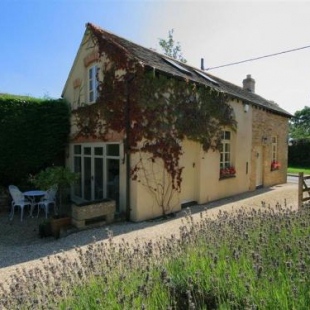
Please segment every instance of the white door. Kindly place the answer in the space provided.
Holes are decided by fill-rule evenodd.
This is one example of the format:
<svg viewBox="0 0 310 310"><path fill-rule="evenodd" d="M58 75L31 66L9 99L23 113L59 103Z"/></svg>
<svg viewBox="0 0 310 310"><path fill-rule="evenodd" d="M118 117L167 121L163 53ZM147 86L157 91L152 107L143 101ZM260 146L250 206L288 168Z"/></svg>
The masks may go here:
<svg viewBox="0 0 310 310"><path fill-rule="evenodd" d="M256 156L256 187L259 187L263 185L263 162L262 151L262 147L260 146L255 148Z"/></svg>
<svg viewBox="0 0 310 310"><path fill-rule="evenodd" d="M105 198L104 177L104 146L80 145L74 145L74 171L80 174L81 177L80 182L77 183L74 188L74 196L84 201L99 200Z"/></svg>
<svg viewBox="0 0 310 310"><path fill-rule="evenodd" d="M110 198L116 200L117 204L119 199L119 166L120 162L119 157L119 144L105 144L101 143L99 144L79 144L73 145L73 168L75 172L79 173L81 177L79 182L74 186L73 199L79 201L86 201L101 200L105 198Z"/></svg>

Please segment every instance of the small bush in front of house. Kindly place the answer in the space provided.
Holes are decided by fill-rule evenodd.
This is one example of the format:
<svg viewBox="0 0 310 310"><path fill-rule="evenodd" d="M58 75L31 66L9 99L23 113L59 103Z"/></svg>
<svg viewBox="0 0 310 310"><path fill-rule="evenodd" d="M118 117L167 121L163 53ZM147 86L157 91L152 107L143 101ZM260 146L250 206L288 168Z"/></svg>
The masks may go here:
<svg viewBox="0 0 310 310"><path fill-rule="evenodd" d="M42 170L34 176L30 176L30 182L34 184L38 188L44 190L48 190L54 187L56 187L58 200L57 201L57 214L59 214L60 209L63 205L63 199L67 190L80 178L79 174L71 171L68 167L56 166L52 166Z"/></svg>
<svg viewBox="0 0 310 310"><path fill-rule="evenodd" d="M264 207L250 210L242 209L232 214L222 212L215 218L211 218L202 213L200 220L195 221L191 214L187 214L180 229L180 234L159 238L142 243L137 240L129 244L124 240L119 243L114 242L111 231L108 231L109 239L105 242L90 244L86 249L76 248L74 261L59 253L55 259L49 258L43 269L37 268L30 271L20 269L12 279L12 284L9 289L0 289L0 308L17 309L41 308L46 309L282 309L308 309L310 302L310 294L309 290L310 256L309 238L310 234L310 209L306 208L296 211L278 205L274 208Z"/></svg>

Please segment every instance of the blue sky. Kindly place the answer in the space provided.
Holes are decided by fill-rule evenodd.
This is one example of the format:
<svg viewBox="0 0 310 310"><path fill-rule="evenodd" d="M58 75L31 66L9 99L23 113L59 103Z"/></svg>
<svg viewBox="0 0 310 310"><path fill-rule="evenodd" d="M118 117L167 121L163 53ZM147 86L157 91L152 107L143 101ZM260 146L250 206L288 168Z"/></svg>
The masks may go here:
<svg viewBox="0 0 310 310"><path fill-rule="evenodd" d="M192 0L184 1L178 0L118 0L1 0L0 5L1 18L0 73L0 93L7 93L40 97L48 96L58 98L62 91L84 32L86 23L91 22L107 30L141 45L158 49L158 38L166 38L169 30L174 29L175 39L181 43L183 54L190 65L199 67L201 58L205 59L206 68L310 45L310 1L278 1ZM213 74L242 87L242 81L249 73L256 81L256 92L267 99L272 100L291 113L310 105L310 47L300 51L210 71Z"/></svg>

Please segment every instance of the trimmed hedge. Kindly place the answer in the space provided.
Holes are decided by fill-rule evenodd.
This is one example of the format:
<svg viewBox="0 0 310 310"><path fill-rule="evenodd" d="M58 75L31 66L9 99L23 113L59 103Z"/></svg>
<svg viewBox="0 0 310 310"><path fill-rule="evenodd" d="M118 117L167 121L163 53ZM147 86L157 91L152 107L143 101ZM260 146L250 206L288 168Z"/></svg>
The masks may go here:
<svg viewBox="0 0 310 310"><path fill-rule="evenodd" d="M305 140L298 140L293 143L293 145L289 146L288 151L288 165L294 167L310 167L310 143L309 139Z"/></svg>
<svg viewBox="0 0 310 310"><path fill-rule="evenodd" d="M68 140L70 128L70 112L69 105L62 99L41 99L8 95L0 95L0 184L6 186L10 184L20 184L26 182L30 174L35 174L45 167L55 164L59 164L59 160L64 164L64 151Z"/></svg>

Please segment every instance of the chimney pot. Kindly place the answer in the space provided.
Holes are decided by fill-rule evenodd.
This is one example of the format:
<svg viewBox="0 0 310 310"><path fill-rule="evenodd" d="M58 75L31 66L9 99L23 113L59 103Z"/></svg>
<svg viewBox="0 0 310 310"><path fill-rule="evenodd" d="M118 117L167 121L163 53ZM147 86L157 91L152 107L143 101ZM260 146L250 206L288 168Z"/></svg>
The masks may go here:
<svg viewBox="0 0 310 310"><path fill-rule="evenodd" d="M204 67L204 58L201 58L201 70L205 70Z"/></svg>
<svg viewBox="0 0 310 310"><path fill-rule="evenodd" d="M246 79L243 80L243 89L253 93L255 93L255 81L251 76L251 74L248 74L246 78Z"/></svg>

